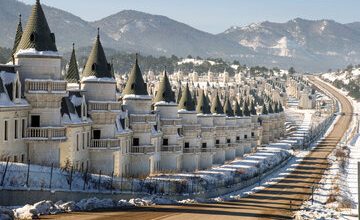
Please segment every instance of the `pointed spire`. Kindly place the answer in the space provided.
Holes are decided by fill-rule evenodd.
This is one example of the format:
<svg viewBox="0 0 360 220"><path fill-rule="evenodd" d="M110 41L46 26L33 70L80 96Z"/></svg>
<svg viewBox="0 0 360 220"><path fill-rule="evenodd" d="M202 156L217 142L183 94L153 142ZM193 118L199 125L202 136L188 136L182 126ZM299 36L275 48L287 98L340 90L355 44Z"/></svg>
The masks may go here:
<svg viewBox="0 0 360 220"><path fill-rule="evenodd" d="M181 98L178 105L178 109L182 110L181 109L189 111L194 111L195 109L194 101L193 101L189 87L188 83L187 82L185 90L182 93Z"/></svg>
<svg viewBox="0 0 360 220"><path fill-rule="evenodd" d="M276 101L274 107L274 112L277 113L279 113L278 104Z"/></svg>
<svg viewBox="0 0 360 220"><path fill-rule="evenodd" d="M75 51L75 45L73 42L73 48L70 60L69 65L67 72L65 76L65 80L70 83L78 83L80 79L78 68Z"/></svg>
<svg viewBox="0 0 360 220"><path fill-rule="evenodd" d="M142 73L138 64L138 53L137 55L136 53L135 62L129 75L125 88L123 92L124 95L148 95L146 85L142 76Z"/></svg>
<svg viewBox="0 0 360 220"><path fill-rule="evenodd" d="M51 32L41 5L39 0L37 0L35 5L33 6L32 11L27 24L16 51L18 51L21 49L28 49L33 48L39 51L57 51L55 40L55 35Z"/></svg>
<svg viewBox="0 0 360 220"><path fill-rule="evenodd" d="M250 116L251 114L249 109L248 102L246 101L244 101L243 114L246 116Z"/></svg>
<svg viewBox="0 0 360 220"><path fill-rule="evenodd" d="M82 77L88 77L93 76L97 78L113 78L111 72L111 66L107 61L105 53L100 40L99 31L99 27L98 30L98 34L93 46L86 63L82 74Z"/></svg>
<svg viewBox="0 0 360 220"><path fill-rule="evenodd" d="M273 104L269 103L269 108L268 113L270 113L270 114L274 113L272 106L272 105Z"/></svg>
<svg viewBox="0 0 360 220"><path fill-rule="evenodd" d="M224 114L223 107L222 107L218 93L219 92L216 92L216 96L213 98L211 108L211 113L216 114Z"/></svg>
<svg viewBox="0 0 360 220"><path fill-rule="evenodd" d="M234 105L235 114L236 116L241 117L243 116L243 113L237 100L235 98L235 107Z"/></svg>
<svg viewBox="0 0 360 220"><path fill-rule="evenodd" d="M11 58L10 56L9 61L12 61L13 59L13 57L12 57L16 52L18 46L21 40L22 35L23 33L21 17L21 14L19 14L19 20L17 28L15 37L13 47L11 54Z"/></svg>
<svg viewBox="0 0 360 220"><path fill-rule="evenodd" d="M231 106L230 99L228 98L226 98L224 105L224 109L223 107L225 114L229 117L234 117L234 112Z"/></svg>
<svg viewBox="0 0 360 220"><path fill-rule="evenodd" d="M284 110L282 105L280 101L279 103L279 112L283 112Z"/></svg>
<svg viewBox="0 0 360 220"><path fill-rule="evenodd" d="M264 102L262 109L262 113L263 115L267 115L268 113L268 111L266 107L266 105Z"/></svg>
<svg viewBox="0 0 360 220"><path fill-rule="evenodd" d="M250 110L251 115L257 115L256 109L255 106L254 101L251 101Z"/></svg>
<svg viewBox="0 0 360 220"><path fill-rule="evenodd" d="M176 103L177 101L178 105L181 99L182 93L181 83L179 87L178 86L177 98Z"/></svg>
<svg viewBox="0 0 360 220"><path fill-rule="evenodd" d="M205 90L201 90L199 97L199 98L196 109L197 113L202 114L211 114L210 107L208 100L208 99L205 94L204 91Z"/></svg>
<svg viewBox="0 0 360 220"><path fill-rule="evenodd" d="M173 91L172 90L171 85L165 69L163 75L163 76L160 81L159 84L158 90L156 96L154 100L155 104L157 102L163 101L168 103L172 102L175 103L175 95Z"/></svg>

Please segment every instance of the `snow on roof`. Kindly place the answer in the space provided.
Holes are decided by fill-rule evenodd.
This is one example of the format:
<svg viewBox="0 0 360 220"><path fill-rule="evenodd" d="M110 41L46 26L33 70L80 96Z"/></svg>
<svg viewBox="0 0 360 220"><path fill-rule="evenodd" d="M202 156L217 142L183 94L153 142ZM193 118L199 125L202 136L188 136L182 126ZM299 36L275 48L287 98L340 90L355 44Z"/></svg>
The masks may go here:
<svg viewBox="0 0 360 220"><path fill-rule="evenodd" d="M34 55L39 56L56 57L61 57L61 55L56 51L38 51L34 48L30 48L28 49L20 49L15 55L15 56L22 55Z"/></svg>

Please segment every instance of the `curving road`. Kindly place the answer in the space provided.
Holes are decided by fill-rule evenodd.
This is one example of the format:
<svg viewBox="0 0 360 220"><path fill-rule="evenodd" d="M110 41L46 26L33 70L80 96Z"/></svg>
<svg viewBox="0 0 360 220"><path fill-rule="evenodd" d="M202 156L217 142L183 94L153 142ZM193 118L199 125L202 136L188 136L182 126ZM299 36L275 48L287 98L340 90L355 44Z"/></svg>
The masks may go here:
<svg viewBox="0 0 360 220"><path fill-rule="evenodd" d="M41 219L113 219L132 220L136 219L147 220L157 220L161 219L172 220L180 220L185 219L192 220L239 219L292 219L294 209L300 207L304 200L310 199L311 193L311 189L313 185L319 182L324 172L329 166L327 158L340 140L349 126L352 119L353 108L347 98L314 76L309 79L315 83L313 84L319 85L329 92L333 94L339 101L345 114L341 116L327 137L321 141L315 149L314 149L295 167L293 171L280 181L271 185L264 189L245 198L238 200L224 202L213 204L195 204L178 206L174 205L170 206L158 206L137 208L125 210L108 210L105 212L97 212L75 213L52 216L45 216ZM293 205L290 210L290 200Z"/></svg>

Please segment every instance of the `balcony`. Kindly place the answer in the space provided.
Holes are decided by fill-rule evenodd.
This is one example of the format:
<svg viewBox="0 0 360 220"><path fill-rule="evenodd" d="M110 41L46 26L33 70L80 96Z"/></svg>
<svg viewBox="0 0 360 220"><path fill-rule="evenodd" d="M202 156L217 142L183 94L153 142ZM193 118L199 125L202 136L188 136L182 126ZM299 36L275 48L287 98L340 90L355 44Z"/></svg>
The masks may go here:
<svg viewBox="0 0 360 220"><path fill-rule="evenodd" d="M181 126L182 124L181 119L162 119L161 121L161 125L164 126Z"/></svg>
<svg viewBox="0 0 360 220"><path fill-rule="evenodd" d="M118 139L93 139L90 144L90 148L99 149L99 148L101 149L118 148L120 147L120 140Z"/></svg>
<svg viewBox="0 0 360 220"><path fill-rule="evenodd" d="M26 138L24 139L31 141L62 141L66 140L66 128L62 127L41 127L33 128L35 127L31 127L26 129Z"/></svg>
<svg viewBox="0 0 360 220"><path fill-rule="evenodd" d="M113 102L109 101L105 102L97 101L89 101L88 108L89 111L122 111L122 107L120 102Z"/></svg>
<svg viewBox="0 0 360 220"><path fill-rule="evenodd" d="M205 153L209 153L214 152L214 149L212 148L202 148L201 147L200 152Z"/></svg>
<svg viewBox="0 0 360 220"><path fill-rule="evenodd" d="M155 147L153 146L132 146L130 149L130 153L141 153L145 154L150 153L154 153L155 151Z"/></svg>
<svg viewBox="0 0 360 220"><path fill-rule="evenodd" d="M215 144L215 148L219 148L217 149L221 148L225 148L228 147L228 144Z"/></svg>
<svg viewBox="0 0 360 220"><path fill-rule="evenodd" d="M197 148L183 148L183 153L195 153L199 152L199 149Z"/></svg>
<svg viewBox="0 0 360 220"><path fill-rule="evenodd" d="M139 123L154 122L152 123L156 122L156 115L152 114L140 115L135 114L131 114L130 117L130 124L135 123L137 123L141 122Z"/></svg>
<svg viewBox="0 0 360 220"><path fill-rule="evenodd" d="M67 86L67 82L62 80L34 80L26 79L25 82L25 93L66 93Z"/></svg>
<svg viewBox="0 0 360 220"><path fill-rule="evenodd" d="M161 149L162 152L177 152L182 151L182 147L179 145L171 145L167 146L162 146Z"/></svg>

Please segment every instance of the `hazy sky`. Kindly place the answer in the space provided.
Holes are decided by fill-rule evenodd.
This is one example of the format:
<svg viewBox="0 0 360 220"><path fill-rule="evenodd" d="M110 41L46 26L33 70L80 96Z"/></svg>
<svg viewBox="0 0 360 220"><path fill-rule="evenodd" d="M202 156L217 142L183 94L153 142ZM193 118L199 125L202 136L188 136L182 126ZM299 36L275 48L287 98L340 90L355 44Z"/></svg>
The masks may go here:
<svg viewBox="0 0 360 220"><path fill-rule="evenodd" d="M277 22L283 22L298 17L309 19L332 19L342 23L346 23L356 21L360 21L360 0L40 0L44 4L59 8L70 12L88 21L93 21L118 12L125 9L132 9L155 14L164 15L202 30L213 33L219 33L230 27L235 25L239 26L267 20ZM36 0L19 0L32 5Z"/></svg>

